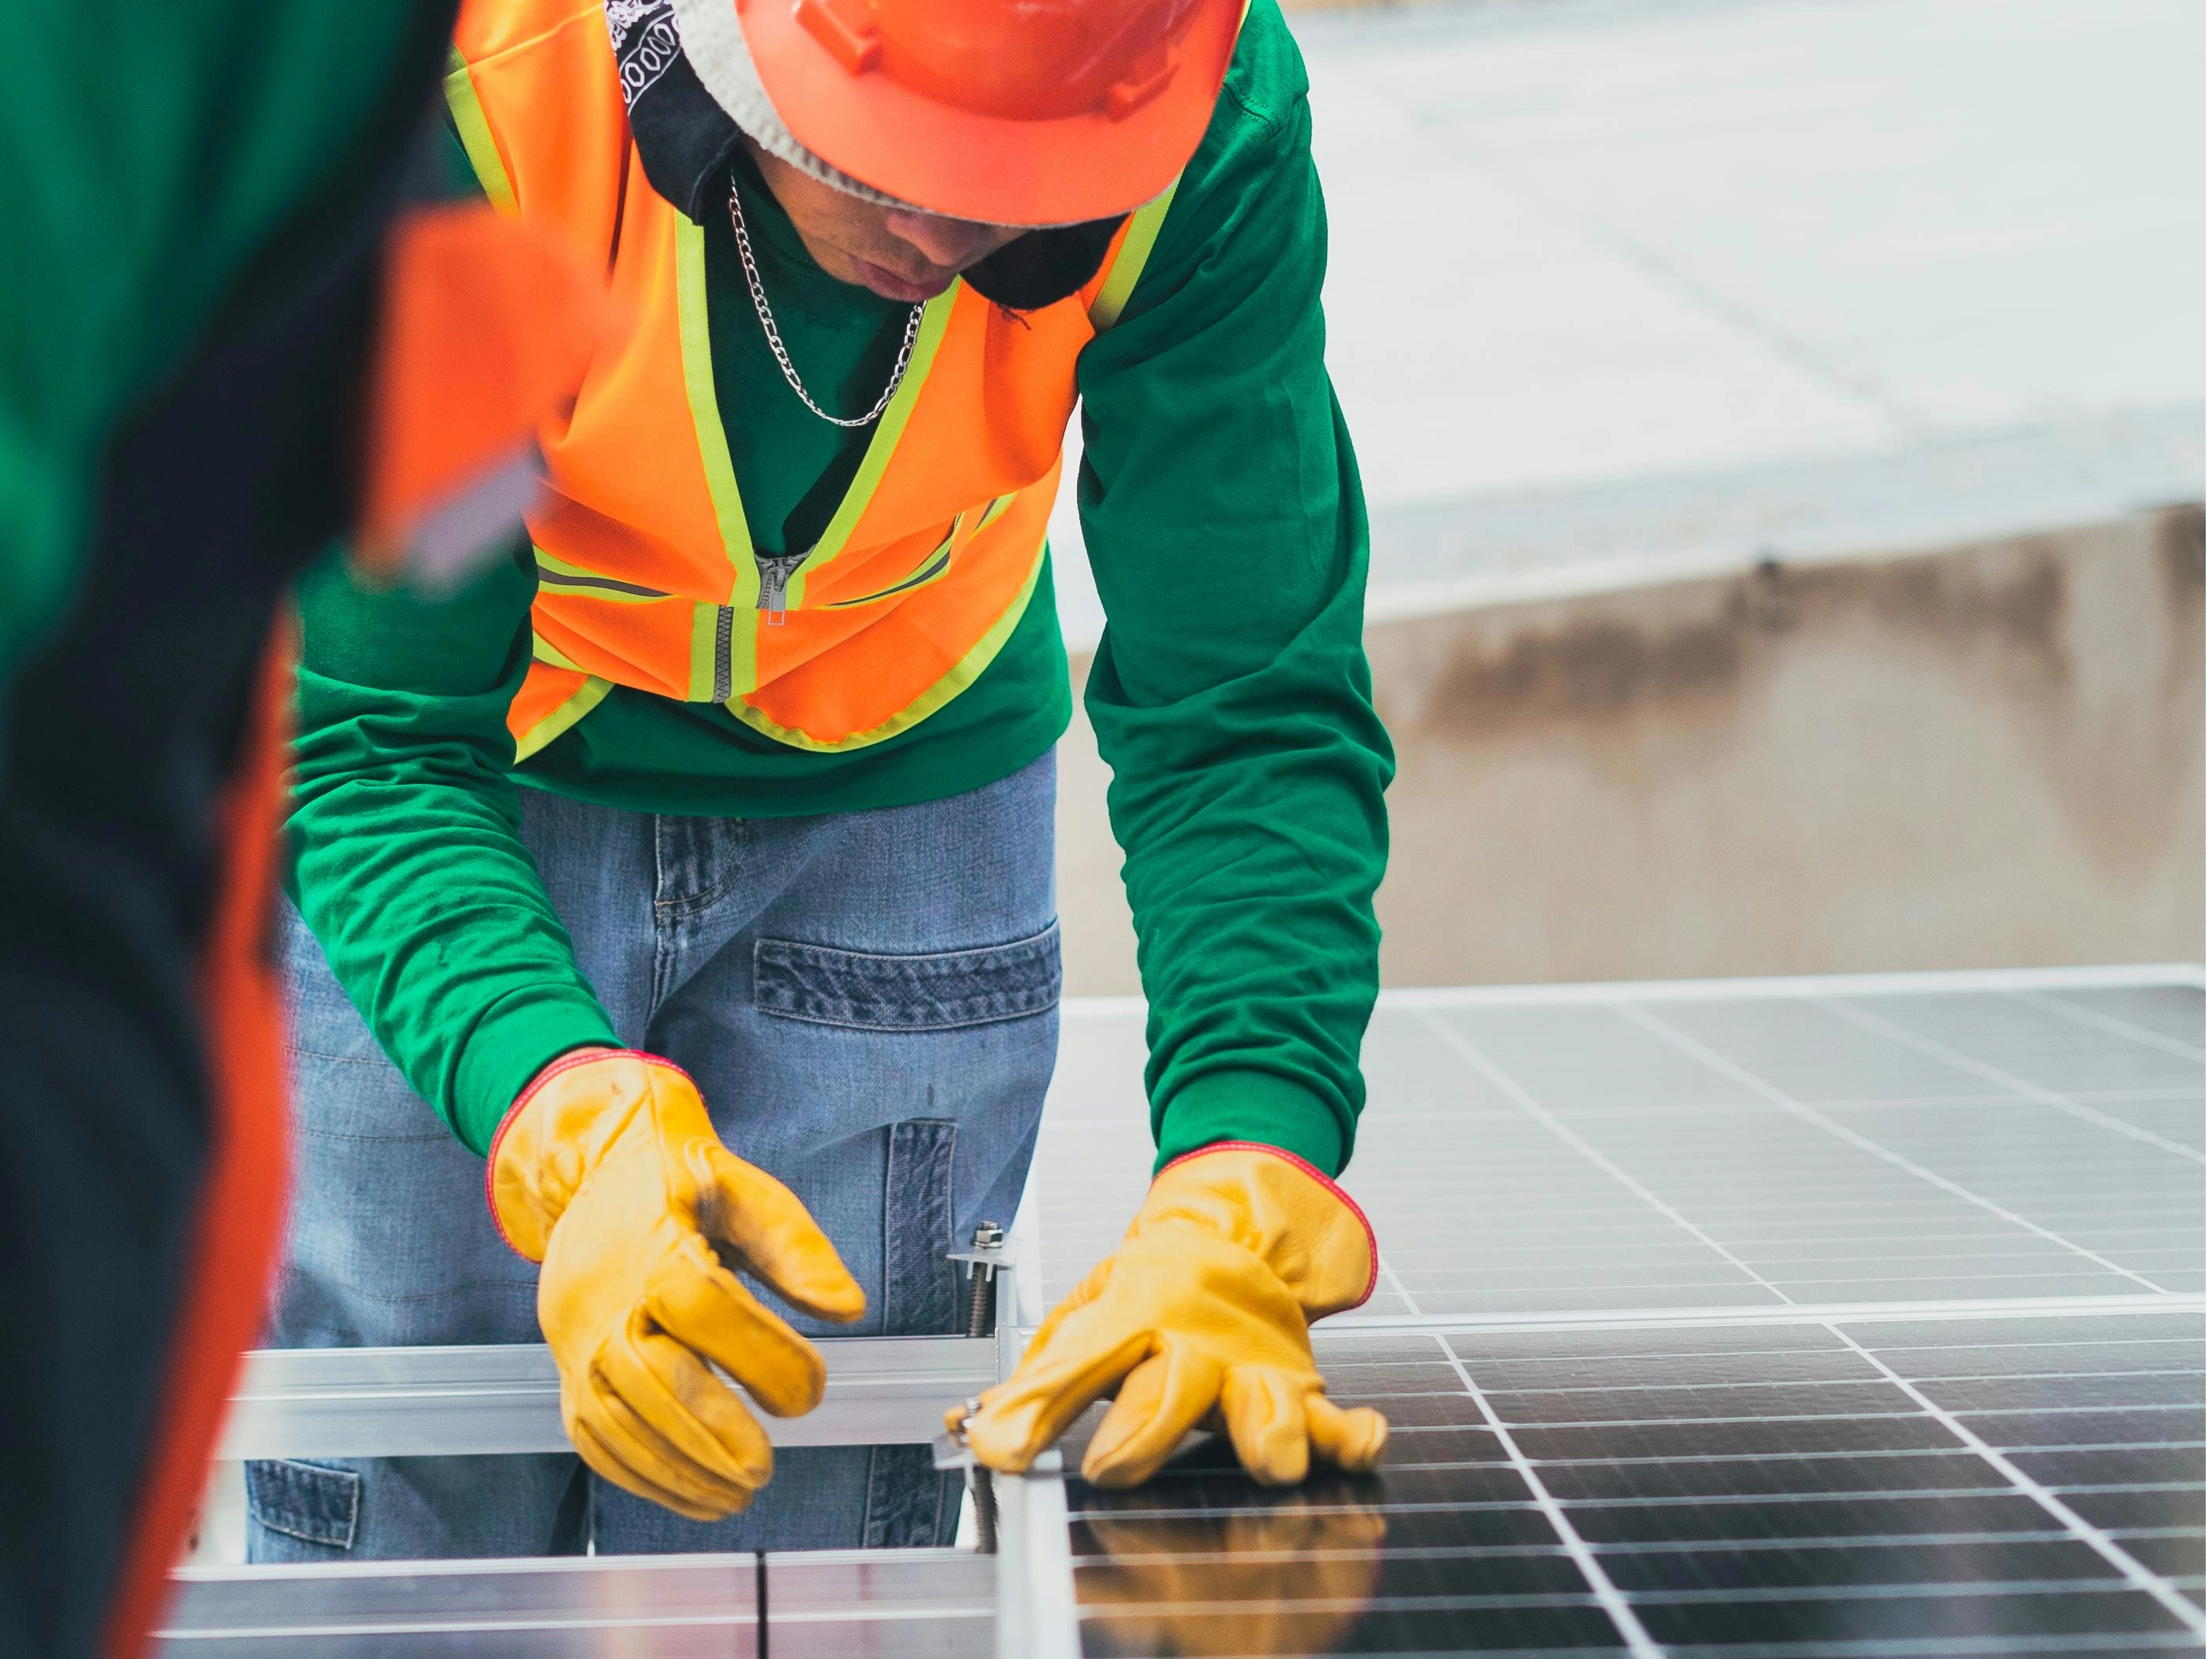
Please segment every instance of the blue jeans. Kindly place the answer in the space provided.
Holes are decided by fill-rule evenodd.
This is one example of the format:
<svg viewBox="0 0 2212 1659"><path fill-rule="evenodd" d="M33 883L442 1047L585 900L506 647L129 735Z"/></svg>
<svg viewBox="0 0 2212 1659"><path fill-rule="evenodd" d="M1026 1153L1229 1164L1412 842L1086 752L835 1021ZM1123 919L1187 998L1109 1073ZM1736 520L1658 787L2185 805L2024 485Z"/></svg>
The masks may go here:
<svg viewBox="0 0 2212 1659"><path fill-rule="evenodd" d="M965 795L911 806L801 818L740 820L629 813L524 790L523 833L580 960L625 1042L675 1059L699 1081L724 1141L790 1186L828 1232L868 1295L865 1322L837 1328L791 1315L809 1334L927 1334L958 1329L957 1279L944 1255L984 1219L1010 1222L1025 1179L1056 1048L1060 966L1052 883L1053 763L1050 754L1011 777ZM271 1344L283 1347L536 1342L535 1269L498 1240L484 1208L483 1161L459 1144L384 1057L295 913L288 923L297 1130L296 1189ZM249 1559L258 1561L545 1554L593 1547L600 1553L914 1546L951 1541L957 1488L933 1471L926 1446L779 1449L775 1479L743 1516L696 1524L597 1480L571 1455L264 1462L248 1465Z"/></svg>

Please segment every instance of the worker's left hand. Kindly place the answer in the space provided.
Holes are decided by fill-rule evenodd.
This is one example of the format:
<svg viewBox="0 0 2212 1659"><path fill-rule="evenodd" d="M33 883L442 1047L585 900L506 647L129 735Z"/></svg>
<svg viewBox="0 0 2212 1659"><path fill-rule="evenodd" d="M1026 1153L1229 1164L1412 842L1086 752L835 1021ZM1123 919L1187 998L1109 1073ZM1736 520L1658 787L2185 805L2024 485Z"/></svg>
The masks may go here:
<svg viewBox="0 0 2212 1659"><path fill-rule="evenodd" d="M1376 1256L1371 1230L1357 1206L1318 1170L1275 1147L1222 1142L1173 1162L1159 1173L1121 1244L1048 1317L1009 1380L986 1393L967 1426L968 1445L980 1463L1006 1473L1023 1472L1097 1398L1117 1396L1089 1445L1081 1472L1095 1486L1127 1487L1148 1480L1194 1426L1224 1430L1246 1471L1265 1485L1291 1485L1304 1480L1314 1453L1354 1473L1373 1468L1387 1439L1387 1423L1371 1408L1341 1409L1326 1398L1307 1334L1311 1321L1364 1302L1376 1280Z"/></svg>

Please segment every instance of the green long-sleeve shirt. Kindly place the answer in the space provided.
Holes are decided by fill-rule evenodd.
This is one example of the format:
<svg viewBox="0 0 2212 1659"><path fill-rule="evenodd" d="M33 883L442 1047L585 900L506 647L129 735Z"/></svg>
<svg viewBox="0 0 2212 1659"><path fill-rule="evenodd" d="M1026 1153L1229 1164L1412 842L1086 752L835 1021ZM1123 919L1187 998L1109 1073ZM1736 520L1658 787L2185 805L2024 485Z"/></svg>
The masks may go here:
<svg viewBox="0 0 2212 1659"><path fill-rule="evenodd" d="M182 362L256 256L347 162L388 82L411 19L406 6L324 6L231 0L172 6L95 3L11 12L11 49L0 55L0 687L66 609L90 538L100 472L117 428Z"/></svg>
<svg viewBox="0 0 2212 1659"><path fill-rule="evenodd" d="M1371 708L1360 630L1367 546L1356 464L1322 362L1323 204L1311 161L1304 65L1274 5L1255 3L1217 110L1120 322L1079 357L1085 445L1078 503L1107 623L1085 702L1115 781L1109 794L1151 1007L1149 1095L1163 1157L1225 1137L1278 1144L1334 1172L1347 1159L1362 1097L1356 1056L1377 981L1372 896L1384 862L1389 743ZM520 555L447 603L361 589L334 565L307 586L295 829L299 899L335 970L393 1060L466 1143L481 1151L517 1090L555 1053L613 1036L517 836L517 784L634 811L763 816L855 810L941 798L1005 777L1046 751L1068 722L1067 666L1047 580L995 660L968 690L916 726L871 747L829 755L778 745L714 704L684 704L617 686L582 723L518 767L503 713L526 666L533 566ZM822 532L856 469L869 434L819 422L786 388L752 309L731 238L708 226L711 356L735 471L760 553L803 550ZM744 205L779 324L807 386L829 408L866 408L892 368L908 307L832 280L814 265L772 197L741 167Z"/></svg>

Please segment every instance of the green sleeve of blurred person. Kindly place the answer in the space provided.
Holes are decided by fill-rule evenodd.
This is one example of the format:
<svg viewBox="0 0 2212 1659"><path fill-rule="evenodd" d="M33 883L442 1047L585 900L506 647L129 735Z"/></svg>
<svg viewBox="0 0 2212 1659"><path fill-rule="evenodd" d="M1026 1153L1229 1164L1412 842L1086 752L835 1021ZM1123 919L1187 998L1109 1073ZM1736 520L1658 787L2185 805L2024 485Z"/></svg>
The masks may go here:
<svg viewBox="0 0 2212 1659"><path fill-rule="evenodd" d="M89 521L107 441L115 426L181 365L256 255L351 155L416 20L415 7L255 0L198 0L187 6L95 0L80 5L34 4L14 15L0 68L0 258L6 298L0 308L0 684L64 611L93 527Z"/></svg>

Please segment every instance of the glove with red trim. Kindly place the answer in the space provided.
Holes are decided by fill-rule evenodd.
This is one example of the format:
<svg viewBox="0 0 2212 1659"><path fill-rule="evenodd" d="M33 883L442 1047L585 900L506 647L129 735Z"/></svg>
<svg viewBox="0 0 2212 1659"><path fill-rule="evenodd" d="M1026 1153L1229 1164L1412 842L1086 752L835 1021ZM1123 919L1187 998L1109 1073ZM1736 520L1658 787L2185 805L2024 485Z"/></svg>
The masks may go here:
<svg viewBox="0 0 2212 1659"><path fill-rule="evenodd" d="M850 1322L865 1311L865 1295L798 1198L773 1177L728 1152L690 1077L668 1060L635 1052L587 1048L554 1060L524 1090L501 1127L487 1160L487 1197L503 1237L526 1258L541 1262L538 1314L560 1376L562 1423L582 1459L607 1480L695 1520L716 1520L743 1508L769 1477L774 1462L768 1437L709 1361L776 1416L799 1416L820 1403L826 1374L818 1352L746 1289L738 1269L774 1288L786 1301L818 1317Z"/></svg>
<svg viewBox="0 0 2212 1659"><path fill-rule="evenodd" d="M1374 1468L1387 1438L1387 1423L1371 1408L1341 1409L1326 1398L1307 1333L1312 1321L1365 1301L1378 1267L1372 1231L1359 1208L1319 1170L1282 1150L1252 1143L1218 1143L1176 1160L1160 1171L1121 1244L1046 1319L1011 1378L987 1393L967 1427L969 1446L980 1462L1003 1472L1022 1472L1096 1399L1116 1395L1085 1455L1083 1476L1099 1486L1133 1486L1150 1478L1194 1426L1225 1431L1246 1470L1264 1485L1291 1485L1304 1480L1314 1453L1354 1473Z"/></svg>

